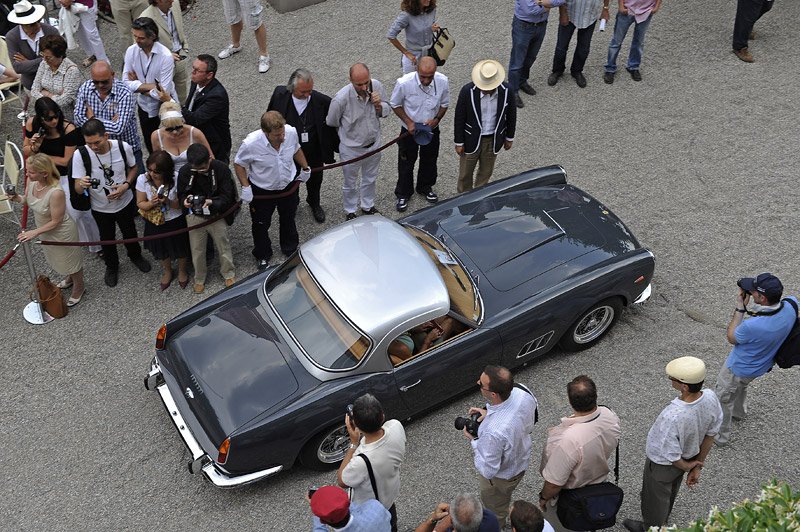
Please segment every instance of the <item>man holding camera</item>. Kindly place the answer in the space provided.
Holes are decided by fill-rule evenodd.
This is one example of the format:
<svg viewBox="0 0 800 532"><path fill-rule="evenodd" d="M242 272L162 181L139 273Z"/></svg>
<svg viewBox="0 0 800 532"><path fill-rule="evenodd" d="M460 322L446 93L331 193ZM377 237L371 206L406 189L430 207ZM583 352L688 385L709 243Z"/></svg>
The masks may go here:
<svg viewBox="0 0 800 532"><path fill-rule="evenodd" d="M381 403L372 394L365 394L355 400L345 417L345 422L351 443L338 470L338 483L342 488L353 487L353 502L362 503L370 499L378 499L391 514L391 528L393 532L397 531L397 514L395 504L400 488L400 468L404 459L406 438L403 426L398 420L392 419L386 421Z"/></svg>
<svg viewBox="0 0 800 532"><path fill-rule="evenodd" d="M134 192L137 175L137 167L131 146L122 140L110 140L102 121L93 118L84 123L82 131L88 151L85 147L80 147L72 158L71 169L74 191L78 196L71 196L72 206L79 210L87 210L86 205L80 205L78 200L87 195L92 215L97 224L101 240L115 240L117 225L125 239L138 237L134 219L137 213ZM119 258L116 244L102 245L106 270L104 279L107 286L112 287L116 286L118 280ZM140 245L136 242L125 244L129 258L139 270L145 273L151 271L151 264L143 257Z"/></svg>
<svg viewBox="0 0 800 532"><path fill-rule="evenodd" d="M227 165L215 159L211 159L208 149L202 144L194 143L187 150L187 163L178 172L177 191L179 200L189 212L186 217L189 228L205 222L211 218L227 212L236 201L236 193L231 171ZM225 287L235 284L235 274L232 253L225 219L220 219L215 222L199 229L189 231L189 239L195 275L193 290L198 294L203 292L207 274L206 261L206 251L207 237L211 236L220 258L220 272L225 281Z"/></svg>
<svg viewBox="0 0 800 532"><path fill-rule="evenodd" d="M564 489L574 489L606 481L609 472L608 459L617 447L621 432L618 416L606 406L597 406L597 389L592 379L585 375L580 375L572 380L567 387L569 403L573 410L572 416L562 418L560 425L548 429L548 438L543 450L540 471L544 480L544 485L539 495L539 506L542 511L548 512L548 517L556 523L558 519L553 507L560 491Z"/></svg>
<svg viewBox="0 0 800 532"><path fill-rule="evenodd" d="M506 367L487 365L478 382L482 395L487 401L486 409L471 407L468 414L479 413L477 437L464 427L464 434L470 441L474 454L474 463L478 473L478 478L483 505L495 513L502 528L505 524L513 491L520 482L529 464L531 447L531 433L538 417L536 399L529 389L520 384L515 385L511 372Z"/></svg>
<svg viewBox="0 0 800 532"><path fill-rule="evenodd" d="M781 301L783 286L779 279L770 273L763 273L754 278L742 278L737 283L739 289L736 299L736 307L727 329L727 340L734 346L718 374L715 391L722 405L723 413L722 425L715 441L719 445L725 445L729 442L731 433L731 419L744 419L746 415L746 394L749 383L768 372L772 368L774 356L792 328L797 316L791 304ZM751 318L744 321L744 313L751 314ZM747 306L751 300L755 303L748 310Z"/></svg>

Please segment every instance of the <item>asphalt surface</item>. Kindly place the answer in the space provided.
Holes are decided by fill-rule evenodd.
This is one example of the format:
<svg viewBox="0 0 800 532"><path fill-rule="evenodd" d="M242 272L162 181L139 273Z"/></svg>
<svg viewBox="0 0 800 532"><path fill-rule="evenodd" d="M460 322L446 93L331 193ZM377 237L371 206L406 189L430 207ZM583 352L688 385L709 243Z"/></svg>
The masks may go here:
<svg viewBox="0 0 800 532"><path fill-rule="evenodd" d="M756 25L755 64L745 64L731 54L730 39L736 1L665 2L648 31L641 83L633 82L623 69L612 87L601 82L610 30L595 35L585 72L589 87L580 90L568 75L553 88L545 84L555 43L557 17L553 17L530 81L539 94L524 97L513 149L498 156L497 178L546 164L563 164L571 181L602 200L618 214L657 258L653 299L645 306L626 312L614 330L595 348L575 355L553 351L516 375L539 396L542 417L534 435L532 466L515 495L534 501L542 482L537 470L546 429L569 412L564 386L575 375L586 373L597 382L601 402L617 410L623 425L620 484L627 494L619 517L637 517L646 432L659 412L675 396L663 368L672 357L691 354L707 361L710 385L729 350L724 334L734 303L736 278L770 270L781 278L788 294L800 291L797 239L798 115L800 66L793 43L800 3L782 0ZM189 456L156 395L143 390L142 381L159 324L202 299L175 286L160 293L157 271L144 275L123 259L119 285L112 290L104 286L102 263L86 259L87 297L67 318L42 326L29 325L21 316L30 289L25 265L20 253L0 272L0 290L4 295L0 336L2 348L0 491L0 530L240 529L245 530L300 530L309 528L309 511L302 495L310 485L334 483L335 473L315 473L300 467L248 488L223 492L185 470ZM234 150L246 133L255 129L275 85L285 83L293 69L302 65L315 71L316 89L331 95L346 83L350 63L365 60L389 91L400 74L399 55L383 38L399 3L333 0L285 15L265 10L273 69L266 75L256 73L257 50L251 33L245 32L243 52L221 62L218 76L231 94ZM681 490L671 519L679 525L708 514L709 509L756 495L761 484L774 477L798 484L800 469L795 443L799 421L796 369L774 371L750 385L750 418L735 425L732 445L711 451L699 488ZM407 425L408 444L398 505L401 529L415 527L437 502L477 488L469 447L451 421L481 399L476 390ZM441 25L449 27L457 45L443 72L450 77L453 102L477 59L495 58L507 65L513 2L442 1L437 14ZM186 17L192 51L217 53L229 40L219 1L205 1ZM326 173L323 194L329 222L320 227L302 202L297 217L303 241L342 220L339 169ZM451 144L452 112L444 118L438 194L447 198L455 193L457 160ZM254 272L247 214L238 217L231 236L238 278ZM393 218L396 148L389 148L382 159L377 208ZM103 21L100 28L110 55L119 63L123 52L114 26ZM17 231L0 221L0 256L12 245ZM3 136L20 137L8 111L2 122ZM400 127L394 119L384 121L384 141L392 139ZM207 291L222 289L222 281L211 265ZM52 274L37 250L35 260L39 271ZM412 199L411 210L425 206L420 197Z"/></svg>

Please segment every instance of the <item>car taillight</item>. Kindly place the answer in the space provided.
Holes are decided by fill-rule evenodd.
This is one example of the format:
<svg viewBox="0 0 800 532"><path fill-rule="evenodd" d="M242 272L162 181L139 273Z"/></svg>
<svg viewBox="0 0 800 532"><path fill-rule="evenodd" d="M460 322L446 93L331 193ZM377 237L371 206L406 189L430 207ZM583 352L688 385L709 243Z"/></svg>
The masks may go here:
<svg viewBox="0 0 800 532"><path fill-rule="evenodd" d="M223 464L226 462L230 445L230 441L227 437L220 445L218 449L218 457L217 461L219 464Z"/></svg>
<svg viewBox="0 0 800 532"><path fill-rule="evenodd" d="M155 344L156 349L160 350L164 349L166 340L167 332L166 324L163 324L158 331L156 337L156 346Z"/></svg>
<svg viewBox="0 0 800 532"><path fill-rule="evenodd" d="M642 282L646 279L645 276L640 276L633 282L636 284L638 284Z"/></svg>

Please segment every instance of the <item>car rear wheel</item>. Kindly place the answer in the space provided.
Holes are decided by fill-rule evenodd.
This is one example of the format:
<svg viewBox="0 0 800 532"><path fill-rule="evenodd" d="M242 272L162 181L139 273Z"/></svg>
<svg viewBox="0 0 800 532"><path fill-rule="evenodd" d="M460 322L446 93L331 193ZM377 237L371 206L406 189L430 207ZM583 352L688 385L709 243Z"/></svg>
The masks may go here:
<svg viewBox="0 0 800 532"><path fill-rule="evenodd" d="M342 461L350 444L349 436L345 425L341 425L330 427L318 434L309 441L300 453L300 461L307 468L321 471L333 469Z"/></svg>
<svg viewBox="0 0 800 532"><path fill-rule="evenodd" d="M566 351L578 351L587 349L599 341L612 327L616 322L622 310L622 304L619 298L609 298L594 305L579 317L565 333L559 343L562 349Z"/></svg>

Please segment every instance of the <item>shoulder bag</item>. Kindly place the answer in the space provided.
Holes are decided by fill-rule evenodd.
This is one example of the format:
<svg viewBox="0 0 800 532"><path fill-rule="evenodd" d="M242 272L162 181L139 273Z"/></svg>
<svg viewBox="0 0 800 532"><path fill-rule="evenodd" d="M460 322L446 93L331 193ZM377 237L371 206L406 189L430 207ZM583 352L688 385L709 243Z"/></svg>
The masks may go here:
<svg viewBox="0 0 800 532"><path fill-rule="evenodd" d="M428 55L432 57L436 62L438 66L444 65L455 45L455 41L451 36L447 28L441 28L433 35L433 42L428 51Z"/></svg>
<svg viewBox="0 0 800 532"><path fill-rule="evenodd" d="M37 277L36 288L39 302L46 313L55 318L62 318L67 315L68 310L60 289L46 276L42 274Z"/></svg>

